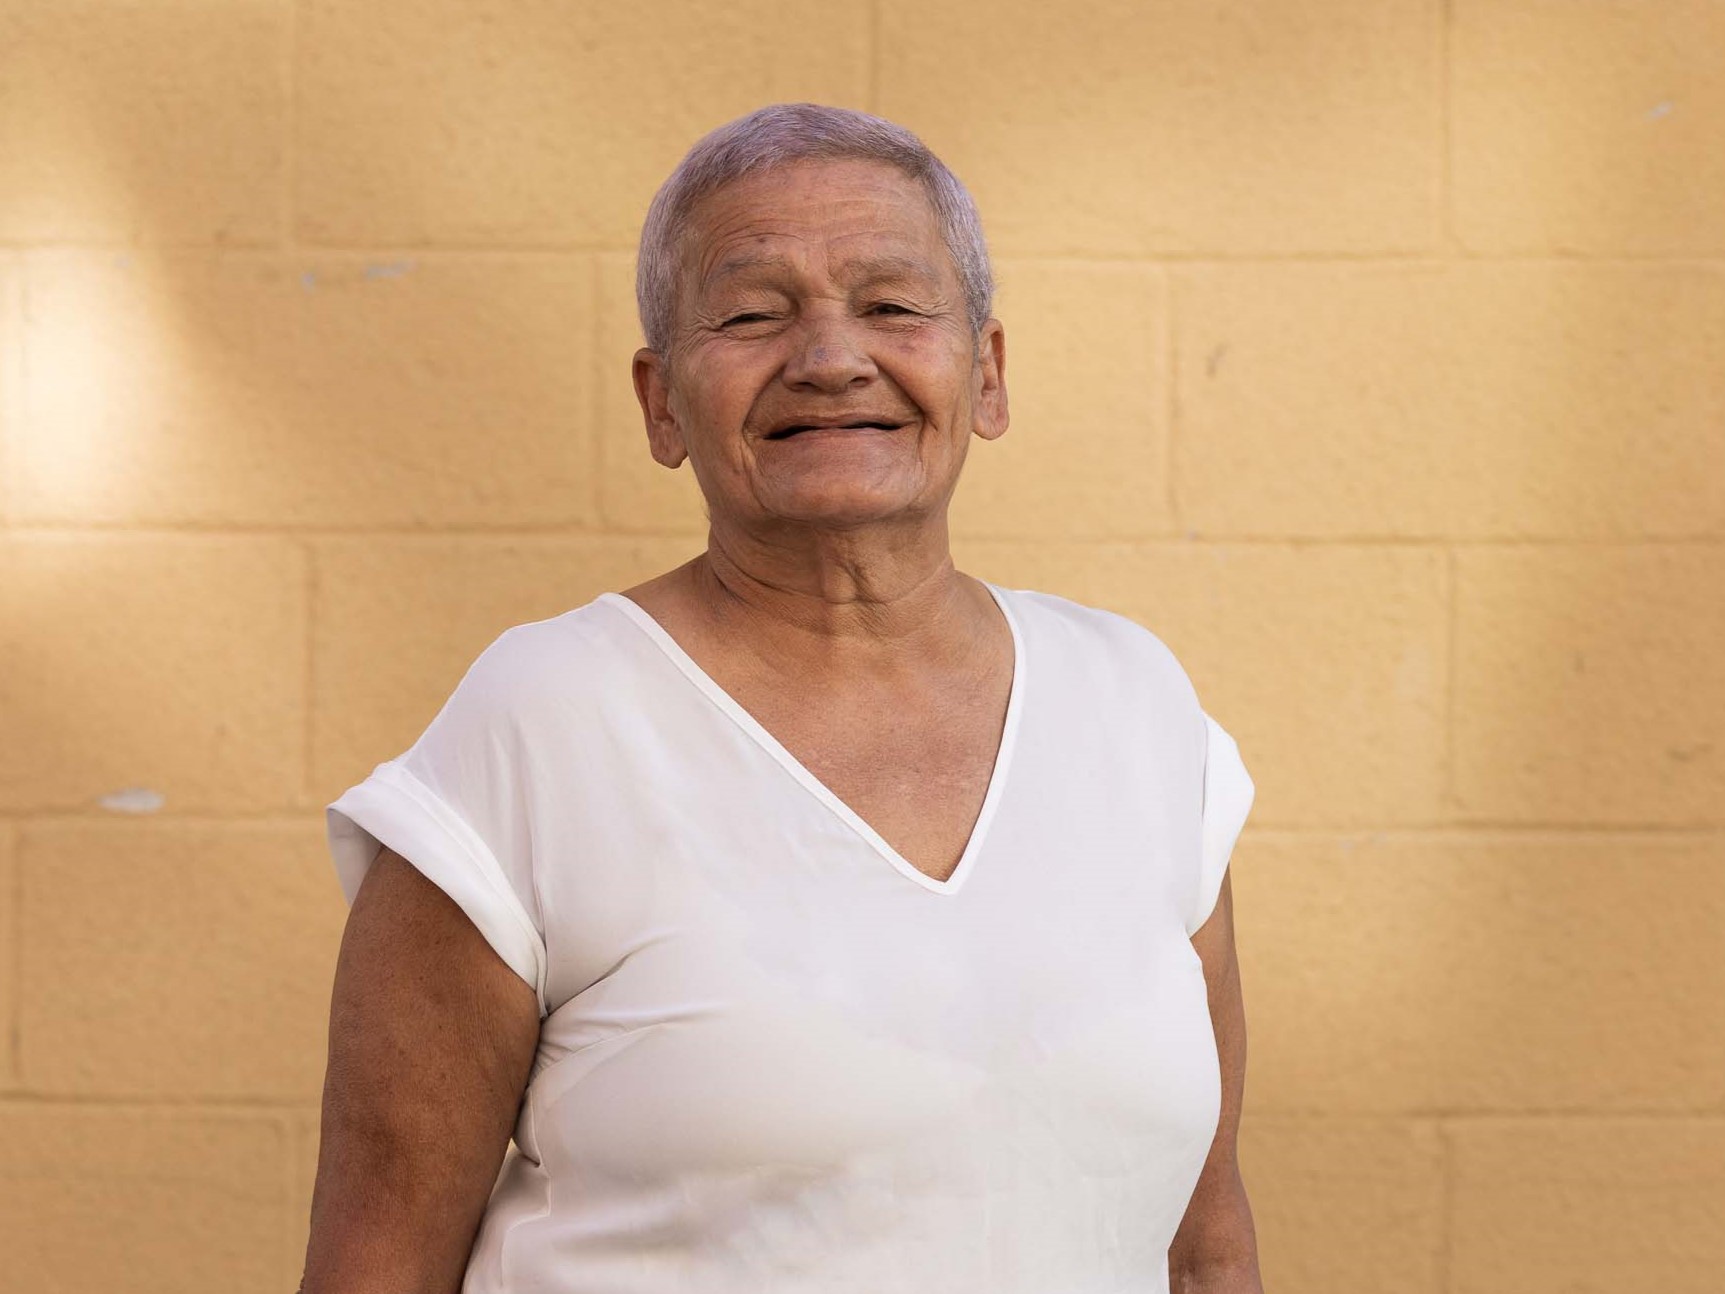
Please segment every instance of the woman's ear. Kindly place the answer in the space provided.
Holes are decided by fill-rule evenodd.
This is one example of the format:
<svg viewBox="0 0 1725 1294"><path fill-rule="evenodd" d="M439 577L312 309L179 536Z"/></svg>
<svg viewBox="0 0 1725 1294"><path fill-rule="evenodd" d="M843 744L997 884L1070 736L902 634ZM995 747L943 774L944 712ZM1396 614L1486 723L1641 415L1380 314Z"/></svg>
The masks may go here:
<svg viewBox="0 0 1725 1294"><path fill-rule="evenodd" d="M980 370L980 389L977 396L974 414L974 432L986 440L998 439L1008 429L1009 415L1004 373L1005 361L1004 325L992 316L986 323L977 343L976 368Z"/></svg>
<svg viewBox="0 0 1725 1294"><path fill-rule="evenodd" d="M670 468L677 468L687 457L686 445L670 404L670 393L665 359L657 352L644 347L635 352L632 365L633 384L642 410L652 455L656 461Z"/></svg>

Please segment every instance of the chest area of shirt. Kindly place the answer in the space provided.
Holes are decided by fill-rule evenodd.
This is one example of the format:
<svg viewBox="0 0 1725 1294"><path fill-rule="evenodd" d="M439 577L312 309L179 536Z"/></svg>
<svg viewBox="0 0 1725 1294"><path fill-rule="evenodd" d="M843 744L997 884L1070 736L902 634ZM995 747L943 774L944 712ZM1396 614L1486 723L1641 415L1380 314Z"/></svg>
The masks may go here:
<svg viewBox="0 0 1725 1294"><path fill-rule="evenodd" d="M558 1002L657 949L694 1000L706 1000L717 981L710 963L687 952L716 938L768 968L771 980L834 993L865 1015L927 1024L911 1030L920 1042L952 1036L955 1015L988 1039L991 1012L1006 1012L1009 1033L1023 1025L1022 1011L1060 1013L1076 992L1094 1006L1094 973L1116 955L1126 963L1181 933L1169 883L1196 847L1195 816L1180 809L1198 788L1173 784L1137 719L1109 706L1069 721L1082 696L1060 693L1018 709L1010 762L957 889L931 890L906 873L928 850L895 861L813 790L789 765L711 700L659 671L590 715L580 764L555 783L533 825ZM998 755L999 731L881 716L837 728L877 739L824 745L789 707L755 695L760 714L866 818L891 832L896 806L925 807L928 785L968 767L970 800L943 845L950 865L984 797L987 774L965 744ZM1100 978L1132 996L1144 981L1124 965ZM915 851L917 836L900 830L898 842ZM1008 987L1020 971L1032 980L1018 991Z"/></svg>

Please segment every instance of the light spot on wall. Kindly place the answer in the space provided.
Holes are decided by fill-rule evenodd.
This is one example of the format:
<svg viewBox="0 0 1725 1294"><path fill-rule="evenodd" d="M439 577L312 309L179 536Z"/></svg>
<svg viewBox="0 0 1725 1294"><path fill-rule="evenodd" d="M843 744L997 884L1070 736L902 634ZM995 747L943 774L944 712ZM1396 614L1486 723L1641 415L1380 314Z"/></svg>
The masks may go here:
<svg viewBox="0 0 1725 1294"><path fill-rule="evenodd" d="M153 789L141 787L128 787L101 797L99 803L103 808L118 812L133 813L152 813L158 811L165 803L165 796Z"/></svg>

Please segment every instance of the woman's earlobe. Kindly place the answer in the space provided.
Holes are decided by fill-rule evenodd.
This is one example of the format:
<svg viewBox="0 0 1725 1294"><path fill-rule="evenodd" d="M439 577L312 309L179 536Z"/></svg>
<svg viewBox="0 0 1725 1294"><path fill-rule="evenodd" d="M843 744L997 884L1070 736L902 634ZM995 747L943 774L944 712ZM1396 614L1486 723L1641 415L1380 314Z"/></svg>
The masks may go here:
<svg viewBox="0 0 1725 1294"><path fill-rule="evenodd" d="M655 461L668 468L673 469L679 468L687 458L686 449L674 432L670 438L665 437L662 431L656 435L650 428L649 433L650 448Z"/></svg>
<svg viewBox="0 0 1725 1294"><path fill-rule="evenodd" d="M655 461L669 468L676 469L687 457L686 442L673 416L667 408L659 411L647 410L645 418L646 429L650 450Z"/></svg>

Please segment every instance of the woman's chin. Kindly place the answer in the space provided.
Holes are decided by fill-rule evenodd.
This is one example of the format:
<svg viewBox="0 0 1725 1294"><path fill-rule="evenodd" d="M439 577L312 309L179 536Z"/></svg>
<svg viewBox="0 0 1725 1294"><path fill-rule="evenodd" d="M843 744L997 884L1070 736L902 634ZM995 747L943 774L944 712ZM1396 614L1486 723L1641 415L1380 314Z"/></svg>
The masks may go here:
<svg viewBox="0 0 1725 1294"><path fill-rule="evenodd" d="M928 513L928 503L918 490L893 481L842 482L829 479L804 488L775 490L767 493L758 500L768 513L782 521L826 528L853 528L876 524L909 523L925 518Z"/></svg>

